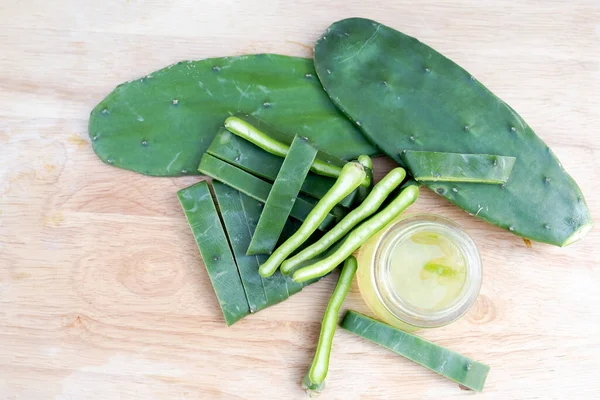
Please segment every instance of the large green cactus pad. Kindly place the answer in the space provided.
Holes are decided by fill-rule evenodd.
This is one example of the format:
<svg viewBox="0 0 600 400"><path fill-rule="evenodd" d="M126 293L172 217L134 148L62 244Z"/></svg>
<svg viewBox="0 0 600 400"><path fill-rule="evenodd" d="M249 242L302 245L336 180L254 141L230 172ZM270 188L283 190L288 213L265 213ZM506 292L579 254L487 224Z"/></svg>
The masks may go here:
<svg viewBox="0 0 600 400"><path fill-rule="evenodd" d="M405 150L482 154L494 154L517 157L510 179L506 185L442 182L422 182L431 189L472 214L521 236L542 242L563 246L583 237L591 227L591 217L580 189L547 146L515 111L454 62L414 38L371 20L352 18L334 23L316 43L314 52L316 71L330 97L363 131L368 138L384 152L402 165L400 153Z"/></svg>
<svg viewBox="0 0 600 400"><path fill-rule="evenodd" d="M373 154L377 152L354 126L331 102L322 88L310 59L264 54L180 62L140 78L120 85L93 109L89 123L89 133L95 151L102 160L115 166L154 176L174 176L197 173L197 166L215 134L228 116L240 111L259 117L274 127L310 138L318 147L326 149L338 157L350 159L362 154Z"/></svg>

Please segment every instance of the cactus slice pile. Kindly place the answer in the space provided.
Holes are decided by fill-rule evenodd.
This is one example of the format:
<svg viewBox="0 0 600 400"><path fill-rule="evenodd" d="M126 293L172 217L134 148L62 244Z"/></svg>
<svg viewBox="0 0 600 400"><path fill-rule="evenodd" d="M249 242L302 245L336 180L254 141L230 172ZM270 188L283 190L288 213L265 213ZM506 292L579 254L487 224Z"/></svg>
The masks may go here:
<svg viewBox="0 0 600 400"><path fill-rule="evenodd" d="M322 88L310 59L266 54L206 59L199 61L183 61L147 75L139 79L121 84L92 110L89 123L89 133L95 152L105 163L153 176L175 176L198 173L197 168L202 156L226 118L240 110L258 117L275 127L310 138L318 147L328 149L336 156L347 159L363 154L374 154L378 152L331 102Z"/></svg>
<svg viewBox="0 0 600 400"><path fill-rule="evenodd" d="M421 184L475 216L525 238L561 247L583 238L593 225L581 190L550 149L533 131L521 116L457 64L416 39L377 22L360 18L350 18L333 23L314 45L314 60L273 54L259 54L179 62L138 79L121 84L92 110L88 127L93 149L101 160L113 166L152 176L206 175L213 182L201 181L177 193L227 325L281 302L332 271L346 260L341 276L344 290L336 289L322 323L317 355L306 380L308 389L322 389L328 367L331 344L339 310L357 266L351 254L379 232L417 199ZM350 310L342 322L343 328L420 364L472 390L482 391L490 367ZM400 165L374 186L372 156L384 153Z"/></svg>
<svg viewBox="0 0 600 400"><path fill-rule="evenodd" d="M457 64L416 39L374 21L360 18L352 18L339 21L330 26L315 44L314 58L316 70L324 88L336 105L360 127L366 136L386 154L402 165L401 151L412 150L457 153L492 154L517 157L507 185L449 182L422 182L429 188L470 213L523 237L559 246L565 246L583 237L592 226L590 214L580 189L548 147L516 112Z"/></svg>

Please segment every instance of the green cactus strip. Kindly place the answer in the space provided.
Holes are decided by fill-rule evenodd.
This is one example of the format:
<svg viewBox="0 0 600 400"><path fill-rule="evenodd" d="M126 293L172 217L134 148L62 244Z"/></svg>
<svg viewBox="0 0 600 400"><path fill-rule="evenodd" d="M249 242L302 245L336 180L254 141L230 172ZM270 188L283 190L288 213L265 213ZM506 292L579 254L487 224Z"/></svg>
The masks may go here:
<svg viewBox="0 0 600 400"><path fill-rule="evenodd" d="M199 168L200 172L230 186L255 199L263 203L267 200L272 185L240 169L206 153L201 160ZM302 198L298 198L294 204L290 213L291 216L302 221L306 218L314 206ZM319 227L320 230L325 230L336 218L330 213Z"/></svg>
<svg viewBox="0 0 600 400"><path fill-rule="evenodd" d="M354 311L348 311L341 323L341 327L361 337L388 349L441 375L454 381L463 386L475 391L482 392L490 367L482 363L476 361L414 335L395 328Z"/></svg>
<svg viewBox="0 0 600 400"><path fill-rule="evenodd" d="M275 274L269 279L262 278L263 287L268 307L284 301L292 295L300 290L292 291L288 289L288 278L280 274ZM240 192L242 210L241 208L240 212L247 223L248 235L246 238L248 246L257 224L263 207L262 203ZM261 255L257 255L252 257L253 263L253 269L257 271L259 266L266 260L267 256ZM242 254L244 257L247 250L247 246L246 249ZM289 219L288 224L292 221L296 221L293 219Z"/></svg>
<svg viewBox="0 0 600 400"><path fill-rule="evenodd" d="M221 127L207 150L208 153L228 163L236 166L259 177L272 182L275 180L283 162L283 158L269 153L255 145ZM301 192L317 199L322 198L333 185L336 182L334 178L327 177L309 172L301 188ZM339 204L345 207L351 207L357 195L357 190L345 198Z"/></svg>
<svg viewBox="0 0 600 400"><path fill-rule="evenodd" d="M284 301L292 295L301 291L302 286L294 283L292 280L280 273L278 273L267 279L261 277L268 307ZM249 245L251 238L254 234L257 225L264 205L256 200L240 192L241 200L242 198L243 215L248 225L249 235L247 239L247 246ZM258 268L268 257L264 255L254 255L253 269L258 275ZM293 228L293 224L300 222L290 218L285 225L282 235L282 239L290 235L289 231Z"/></svg>
<svg viewBox="0 0 600 400"><path fill-rule="evenodd" d="M488 184L503 184L508 181L516 159L512 157L484 154L464 154L407 150L401 154L402 160L410 170L415 180L422 181L483 183Z"/></svg>
<svg viewBox="0 0 600 400"><path fill-rule="evenodd" d="M276 245L303 183L316 156L318 150L305 138L296 136L292 143L266 201L257 226L247 251L247 255L260 254L270 254Z"/></svg>
<svg viewBox="0 0 600 400"><path fill-rule="evenodd" d="M224 125L231 132L247 140L266 151L274 155L284 158L289 150L293 136L276 129L269 125L264 121L247 114L237 114L226 119ZM344 160L322 151L319 151L311 167L311 171L317 174L330 177L337 178L346 162Z"/></svg>
<svg viewBox="0 0 600 400"><path fill-rule="evenodd" d="M337 106L357 124L374 144L401 165L405 165L400 156L403 150L432 151L455 153L490 154L517 157L509 182L505 185L450 182L422 182L429 188L470 213L523 237L563 247L583 237L592 227L590 213L580 189L548 147L515 111L458 65L416 39L369 19L351 18L334 23L316 43L314 54L316 69L324 88Z"/></svg>
<svg viewBox="0 0 600 400"><path fill-rule="evenodd" d="M202 182L181 190L177 193L178 197L194 236L226 322L228 327L251 312L249 307L237 267L208 186L207 182Z"/></svg>
<svg viewBox="0 0 600 400"><path fill-rule="evenodd" d="M197 165L225 118L239 111L257 116L277 129L284 129L309 138L320 148L329 149L338 157L352 159L361 154L376 154L376 150L330 101L320 85L311 59L265 54L258 54L180 62L119 86L95 107L91 113L88 129L94 150L102 161L115 166L154 176L172 176L195 174Z"/></svg>
<svg viewBox="0 0 600 400"><path fill-rule="evenodd" d="M240 273L249 304L255 303L259 300L261 306L255 306L253 313L281 302L300 291L306 285L298 283L278 272L267 278L262 278L258 273L258 268L268 257L264 255L247 256L246 252L259 220L264 204L230 187L219 182L212 182L221 213ZM288 219L280 239L281 243L292 235L298 228L300 222L293 219ZM253 294L249 295L249 285L253 287ZM259 290L257 278L261 280ZM308 282L313 284L316 280ZM254 297L254 301L249 299Z"/></svg>
<svg viewBox="0 0 600 400"><path fill-rule="evenodd" d="M213 188L221 216L225 226L229 240L237 265L251 314L267 307L267 300L262 280L258 272L258 262L255 256L247 256L246 253L251 237L250 229L243 206L241 197L245 195L230 187L219 182L213 182Z"/></svg>

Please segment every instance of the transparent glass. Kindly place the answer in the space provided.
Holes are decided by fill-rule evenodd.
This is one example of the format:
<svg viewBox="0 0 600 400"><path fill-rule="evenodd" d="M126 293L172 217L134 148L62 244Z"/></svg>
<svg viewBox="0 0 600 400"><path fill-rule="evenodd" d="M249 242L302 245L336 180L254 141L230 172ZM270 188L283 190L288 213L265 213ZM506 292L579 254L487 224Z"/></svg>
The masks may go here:
<svg viewBox="0 0 600 400"><path fill-rule="evenodd" d="M412 331L423 328L433 328L443 326L455 321L465 314L475 301L479 293L482 280L482 270L481 259L474 240L457 224L444 217L428 214L419 214L410 216L401 216L388 225L361 247L358 254L359 265L357 279L362 297L374 313L381 319L389 324L405 330ZM456 277L455 271L447 272L454 275L453 287L435 287L436 283L420 286L421 293L416 297L404 289L410 277L406 276L406 282L402 282L403 274L410 273L405 268L408 263L407 255L401 251L411 248L404 246L406 241L420 235L429 235L449 244L452 250L457 252L460 268L460 278ZM429 300L427 290L431 290L431 298L439 295L438 289L448 291L448 296L434 306ZM428 265L433 265L434 273L446 273L436 264L427 264L421 267L421 275ZM423 252L409 256L423 259ZM415 299L426 299L420 305Z"/></svg>

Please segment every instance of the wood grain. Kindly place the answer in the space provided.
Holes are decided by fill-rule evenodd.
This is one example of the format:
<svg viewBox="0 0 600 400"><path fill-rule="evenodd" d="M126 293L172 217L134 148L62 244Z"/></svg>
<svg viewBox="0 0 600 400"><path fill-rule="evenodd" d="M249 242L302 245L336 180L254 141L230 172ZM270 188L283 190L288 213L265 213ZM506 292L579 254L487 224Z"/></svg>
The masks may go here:
<svg viewBox="0 0 600 400"><path fill-rule="evenodd" d="M279 305L252 316L229 328L225 327L199 254L174 192L199 178L149 178L102 164L92 152L87 134L88 112L116 85L182 59L260 52L309 56L312 43L332 21L350 16L370 17L413 35L455 60L521 113L526 120L553 149L582 188L595 220L600 221L600 144L596 133L600 122L600 4L596 1L429 1L278 1L242 2L152 1L2 0L0 8L0 398L8 400L151 399L304 399L299 383L311 359L317 339L321 316L336 277L332 276ZM600 359L600 268L599 231L595 228L584 241L562 249L535 243L529 249L522 240L471 217L427 191L409 212L434 212L453 218L475 236L483 257L485 276L481 295L466 317L449 327L420 333L426 338L493 366L482 399L542 399L595 398L600 388L596 374ZM341 330L336 333L325 399L451 399L472 396L444 379ZM368 312L355 286L344 307ZM393 164L378 159L376 175L380 177Z"/></svg>

